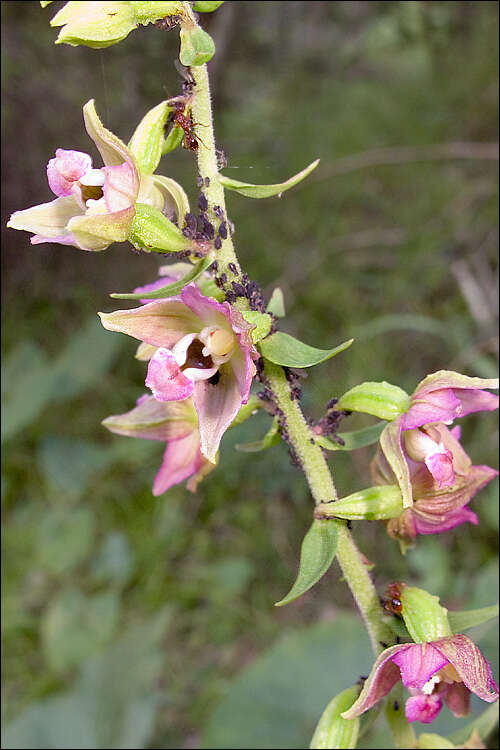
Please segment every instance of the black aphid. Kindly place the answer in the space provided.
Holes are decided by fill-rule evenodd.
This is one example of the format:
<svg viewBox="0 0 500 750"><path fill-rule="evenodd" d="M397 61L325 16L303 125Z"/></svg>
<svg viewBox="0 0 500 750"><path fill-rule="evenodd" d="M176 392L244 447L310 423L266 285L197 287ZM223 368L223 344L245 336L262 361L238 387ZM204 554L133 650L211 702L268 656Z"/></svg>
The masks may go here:
<svg viewBox="0 0 500 750"><path fill-rule="evenodd" d="M220 237L216 237L214 242L214 246L216 250L220 250L222 246L222 241Z"/></svg>
<svg viewBox="0 0 500 750"><path fill-rule="evenodd" d="M224 239L226 239L228 235L227 227L227 223L226 222L222 222L219 227L218 234Z"/></svg>

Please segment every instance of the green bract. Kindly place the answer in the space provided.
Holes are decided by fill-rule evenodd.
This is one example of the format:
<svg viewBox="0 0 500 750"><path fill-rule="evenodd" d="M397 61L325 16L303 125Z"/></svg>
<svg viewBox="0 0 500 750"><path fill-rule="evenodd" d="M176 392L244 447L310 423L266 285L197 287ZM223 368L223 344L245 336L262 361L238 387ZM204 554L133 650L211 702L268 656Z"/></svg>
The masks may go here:
<svg viewBox="0 0 500 750"><path fill-rule="evenodd" d="M283 293L280 287L276 287L273 291L270 299L266 309L268 312L273 314L277 317L285 317L285 309L284 298Z"/></svg>
<svg viewBox="0 0 500 750"><path fill-rule="evenodd" d="M257 185L236 180L220 174L218 176L219 182L226 188L237 192L247 197L256 198L265 198L278 195L278 198L284 192L295 186L310 174L317 166L321 160L317 159L300 172L286 181L282 183L266 185Z"/></svg>
<svg viewBox="0 0 500 750"><path fill-rule="evenodd" d="M448 619L448 610L439 604L439 597L435 596L420 588L403 586L399 598L402 604L401 614L410 635L415 643L423 643L437 640L453 635Z"/></svg>
<svg viewBox="0 0 500 750"><path fill-rule="evenodd" d="M254 327L251 333L253 342L256 343L268 335L272 324L272 319L269 314L251 310L249 311L242 311L242 315L246 322L252 324Z"/></svg>
<svg viewBox="0 0 500 750"><path fill-rule="evenodd" d="M302 543L299 569L296 581L288 594L281 600L274 606L282 606L296 600L318 582L331 566L337 550L338 534L338 529L336 521L315 519L306 535Z"/></svg>
<svg viewBox="0 0 500 750"><path fill-rule="evenodd" d="M288 367L305 368L310 367L325 361L348 348L353 343L354 339L349 340L334 348L329 350L325 350L312 347L285 333L277 332L260 342L259 347L261 352L264 357L275 364Z"/></svg>
<svg viewBox="0 0 500 750"><path fill-rule="evenodd" d="M317 725L310 744L311 750L326 750L336 748L356 748L360 722L359 718L348 720L342 718L341 713L351 707L358 696L359 689L356 685L345 690L333 698L324 711Z"/></svg>
<svg viewBox="0 0 500 750"><path fill-rule="evenodd" d="M190 248L191 241L185 237L175 224L168 219L158 210L146 204L137 203L135 207L135 215L127 239L138 249L144 249L159 252L178 252Z"/></svg>
<svg viewBox="0 0 500 750"><path fill-rule="evenodd" d="M334 451L339 450L348 451L371 445L377 442L387 422L383 421L376 424L357 430L344 433L338 433L337 436L343 443L337 442L319 434L315 439L318 444L327 450Z"/></svg>
<svg viewBox="0 0 500 750"><path fill-rule="evenodd" d="M274 419L268 431L261 440L257 441L236 444L235 449L240 452L251 453L260 452L272 446L280 443L282 439L279 430L279 426L277 420Z"/></svg>
<svg viewBox="0 0 500 750"><path fill-rule="evenodd" d="M407 410L410 404L410 396L402 389L384 381L382 382L365 382L349 390L338 401L337 408L353 411L367 413L385 420L391 421Z"/></svg>
<svg viewBox="0 0 500 750"><path fill-rule="evenodd" d="M499 604L474 610L462 611L454 611L448 613L448 618L452 629L454 633L463 633L466 629L477 626L497 617L499 613Z"/></svg>
<svg viewBox="0 0 500 750"><path fill-rule="evenodd" d="M182 278L159 289L153 291L136 293L113 293L109 295L113 298L138 300L136 299L161 299L170 297L179 294L186 285L197 280L207 269L213 262L210 257L206 257L197 264Z"/></svg>

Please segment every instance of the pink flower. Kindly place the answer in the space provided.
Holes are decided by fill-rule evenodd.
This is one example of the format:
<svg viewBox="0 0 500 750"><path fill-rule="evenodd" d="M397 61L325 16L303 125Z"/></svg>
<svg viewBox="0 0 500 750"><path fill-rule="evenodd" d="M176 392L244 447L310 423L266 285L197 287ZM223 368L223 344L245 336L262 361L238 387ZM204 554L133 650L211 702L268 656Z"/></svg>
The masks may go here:
<svg viewBox="0 0 500 750"><path fill-rule="evenodd" d="M222 436L249 397L251 383L256 371L253 360L260 358L250 335L252 326L245 322L241 314L227 302L220 303L203 295L195 284L190 284L184 288L179 296L148 303L132 310L121 310L107 314L100 313L103 326L109 330L123 332L136 338L152 348L142 358L151 357L145 382L157 400L166 402L182 400L192 396L198 416L202 454L210 461L214 461Z"/></svg>
<svg viewBox="0 0 500 750"><path fill-rule="evenodd" d="M440 371L426 377L417 387L411 398L408 410L386 426L380 438L380 446L401 488L404 507L409 508L414 503L411 477L415 465L424 464L439 490L454 487L457 482L456 477L457 467L465 454L456 440L452 451L446 442L450 434L446 429L455 419L477 411L490 411L498 408L498 397L483 389L498 388L498 380L468 377L451 371Z"/></svg>
<svg viewBox="0 0 500 750"><path fill-rule="evenodd" d="M478 521L476 514L466 507L474 495L478 492L499 473L486 465L474 466L459 441L460 427L456 426L450 430L443 424L438 423L403 433L403 454L408 470L412 490L413 504L398 516L388 521L387 528L388 533L406 543L412 543L418 534L431 534L442 533L467 521L476 525ZM371 466L372 476L378 485L394 484L396 479L384 453L379 448ZM436 462L429 462L429 451L432 456L443 460L442 468L436 472ZM434 452L427 450L430 444L439 448Z"/></svg>
<svg viewBox="0 0 500 750"><path fill-rule="evenodd" d="M208 461L200 452L200 439L197 416L192 399L167 403L158 401L152 396L146 394L139 398L134 408L126 413L109 417L103 421L103 425L116 434L167 442L162 464L155 478L153 486L153 496L161 495L173 486L187 480L187 488L194 493L200 480L215 468L214 463Z"/></svg>
<svg viewBox="0 0 500 750"><path fill-rule="evenodd" d="M490 704L498 699L498 688L492 677L490 666L477 647L467 636L458 634L427 643L400 644L384 650L377 659L357 700L350 709L341 715L346 719L353 719L366 711L387 694L400 679L412 695L406 702L405 711L409 722L431 723L438 716L444 701L455 716L466 716L469 712L469 701L471 691Z"/></svg>

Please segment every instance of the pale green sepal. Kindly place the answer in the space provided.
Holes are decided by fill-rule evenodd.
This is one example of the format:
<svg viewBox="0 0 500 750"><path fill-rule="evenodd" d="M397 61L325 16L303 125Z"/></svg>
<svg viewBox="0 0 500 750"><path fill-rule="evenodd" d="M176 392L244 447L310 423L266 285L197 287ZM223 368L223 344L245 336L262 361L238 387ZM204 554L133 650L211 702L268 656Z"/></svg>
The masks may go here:
<svg viewBox="0 0 500 750"><path fill-rule="evenodd" d="M131 5L134 10L137 22L143 25L146 25L160 19L170 15L177 15L183 13L183 3L179 1L175 2L148 1L144 2L132 0Z"/></svg>
<svg viewBox="0 0 500 750"><path fill-rule="evenodd" d="M184 137L184 130L180 127L176 127L172 128L167 136L164 141L162 149L162 154L164 155L170 152L176 148L180 145Z"/></svg>
<svg viewBox="0 0 500 750"><path fill-rule="evenodd" d="M175 212L179 226L183 226L186 215L190 210L188 197L181 185L171 178L160 175L152 175L153 185L161 192L163 199L163 210L168 209Z"/></svg>
<svg viewBox="0 0 500 750"><path fill-rule="evenodd" d="M285 316L285 311L284 296L282 291L280 287L276 287L273 291L270 299L266 309L270 313L271 313L280 318Z"/></svg>
<svg viewBox="0 0 500 750"><path fill-rule="evenodd" d="M233 427L243 423L245 421L250 417L258 413L258 412L262 407L262 402L256 395L251 395L247 403L242 405L240 410L230 426Z"/></svg>
<svg viewBox="0 0 500 750"><path fill-rule="evenodd" d="M415 643L423 643L433 641L453 635L448 618L448 610L439 604L439 597L435 596L420 588L403 586L399 598L402 604L401 614L410 635Z"/></svg>
<svg viewBox="0 0 500 750"><path fill-rule="evenodd" d="M308 176L317 166L321 160L317 159L300 172L286 181L282 183L266 185L257 185L239 181L224 175L219 174L217 178L224 187L247 197L254 198L266 198L276 196L280 197L282 193L288 190L296 185Z"/></svg>
<svg viewBox="0 0 500 750"><path fill-rule="evenodd" d="M235 449L240 452L251 453L260 452L272 446L280 443L282 439L279 430L279 426L277 420L274 419L268 431L262 440L244 443L239 443L235 445Z"/></svg>
<svg viewBox="0 0 500 750"><path fill-rule="evenodd" d="M242 315L246 322L254 326L251 332L252 339L255 344L268 335L272 324L272 319L269 314L251 310L249 311L242 311Z"/></svg>
<svg viewBox="0 0 500 750"><path fill-rule="evenodd" d="M341 717L341 713L352 706L358 695L359 690L356 685L345 690L333 698L324 711L317 725L310 744L311 750L329 750L335 748L356 748L360 723L360 719L346 720Z"/></svg>
<svg viewBox="0 0 500 750"><path fill-rule="evenodd" d="M96 246L91 249L103 249L97 246L103 241L107 241L108 245L114 242L122 242L127 240L130 228L134 220L135 210L133 206L111 214L99 214L75 216L68 222L67 230L75 235L76 240L84 244L89 242L89 238L93 238Z"/></svg>
<svg viewBox="0 0 500 750"><path fill-rule="evenodd" d="M129 241L138 249L144 248L157 252L177 252L188 249L190 242L175 225L156 209L145 204L137 203L135 216L128 237Z"/></svg>
<svg viewBox="0 0 500 750"><path fill-rule="evenodd" d="M447 739L437 734L429 733L423 733L418 736L418 748L421 750L447 750L450 748L455 748L455 745Z"/></svg>
<svg viewBox="0 0 500 750"><path fill-rule="evenodd" d="M215 52L215 45L210 35L198 26L181 26L180 37L181 42L179 58L181 63L185 66L199 66L209 61L213 56Z"/></svg>
<svg viewBox="0 0 500 750"><path fill-rule="evenodd" d="M297 578L289 593L274 606L282 606L296 600L316 584L329 569L336 555L338 538L338 527L336 522L332 520L313 519L314 520L302 543L299 569Z"/></svg>
<svg viewBox="0 0 500 750"><path fill-rule="evenodd" d="M97 49L108 47L126 38L130 32L136 28L138 23L133 9L129 2L68 2L50 22L52 26L63 26L55 43L59 44L64 43L74 46L82 45Z"/></svg>
<svg viewBox="0 0 500 750"><path fill-rule="evenodd" d="M118 166L129 160L135 168L135 160L128 148L117 136L103 126L101 121L97 114L95 107L95 100L91 99L84 105L83 109L84 121L87 132L99 151L106 166Z"/></svg>
<svg viewBox="0 0 500 750"><path fill-rule="evenodd" d="M477 731L482 740L486 740L496 727L499 720L499 702L497 701L490 706L478 717L464 727L449 735L448 739L455 743L455 745L464 745L470 739L472 732Z"/></svg>
<svg viewBox="0 0 500 750"><path fill-rule="evenodd" d="M213 12L223 4L224 0L215 1L203 0L198 0L193 7L196 12Z"/></svg>
<svg viewBox="0 0 500 750"><path fill-rule="evenodd" d="M368 488L352 494L334 502L318 504L315 509L315 514L320 517L339 518L350 520L386 520L400 515L403 510L401 491L397 485L382 485Z"/></svg>
<svg viewBox="0 0 500 750"><path fill-rule="evenodd" d="M400 436L401 428L399 418L386 426L382 432L380 439L380 446L397 480L402 492L404 508L411 508L413 504L412 486L407 462L403 453L401 445Z"/></svg>
<svg viewBox="0 0 500 750"><path fill-rule="evenodd" d="M66 227L73 217L81 215L82 210L76 199L72 195L58 198L48 203L42 204L26 209L14 212L7 223L7 227L19 230L32 232L50 240L67 233Z"/></svg>
<svg viewBox="0 0 500 750"><path fill-rule="evenodd" d="M462 633L467 629L484 623L498 617L499 611L499 604L474 610L464 611L454 611L448 613L448 617L453 633Z"/></svg>
<svg viewBox="0 0 500 750"><path fill-rule="evenodd" d="M128 147L136 159L140 173L153 174L158 166L162 153L162 149L164 138L164 127L169 113L173 109L168 105L167 101L163 101L151 110L145 115L136 129L128 145Z"/></svg>
<svg viewBox="0 0 500 750"><path fill-rule="evenodd" d="M148 292L132 293L114 293L110 294L111 298L136 300L139 299L161 299L170 297L179 294L186 285L197 280L213 262L212 258L206 257L193 267L188 274L181 279L156 290Z"/></svg>
<svg viewBox="0 0 500 750"><path fill-rule="evenodd" d="M381 434L387 423L383 421L373 425L354 431L343 433L338 433L338 437L343 441L343 445L320 434L315 438L316 442L322 447L328 450L333 451L339 450L348 451L355 450L359 448L368 446L378 442Z"/></svg>
<svg viewBox="0 0 500 750"><path fill-rule="evenodd" d="M259 343L259 347L263 357L276 364L289 367L304 368L310 367L325 361L348 348L353 343L354 339L349 340L334 348L329 350L325 350L312 347L285 333L281 332L276 332Z"/></svg>
<svg viewBox="0 0 500 750"><path fill-rule="evenodd" d="M370 414L384 420L391 421L408 410L410 403L410 396L402 389L384 381L382 382L365 382L352 388L339 399L335 408Z"/></svg>

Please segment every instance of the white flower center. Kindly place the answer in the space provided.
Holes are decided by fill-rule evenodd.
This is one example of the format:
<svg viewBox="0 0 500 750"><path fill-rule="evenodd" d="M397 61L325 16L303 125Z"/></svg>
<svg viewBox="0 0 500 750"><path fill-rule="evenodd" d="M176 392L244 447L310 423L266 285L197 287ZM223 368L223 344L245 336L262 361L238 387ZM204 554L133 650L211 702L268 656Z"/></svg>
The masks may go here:
<svg viewBox="0 0 500 750"><path fill-rule="evenodd" d="M100 169L90 169L81 177L79 181L82 185L89 186L98 186L102 187L104 185L105 177L104 172Z"/></svg>
<svg viewBox="0 0 500 750"><path fill-rule="evenodd" d="M435 686L441 682L441 678L438 674L434 674L424 685L420 691L426 695L430 695L433 693Z"/></svg>
<svg viewBox="0 0 500 750"><path fill-rule="evenodd" d="M198 336L199 339L204 345L202 352L203 356L212 356L213 362L219 365L228 360L233 350L235 342L235 335L230 331L212 326L203 329Z"/></svg>

